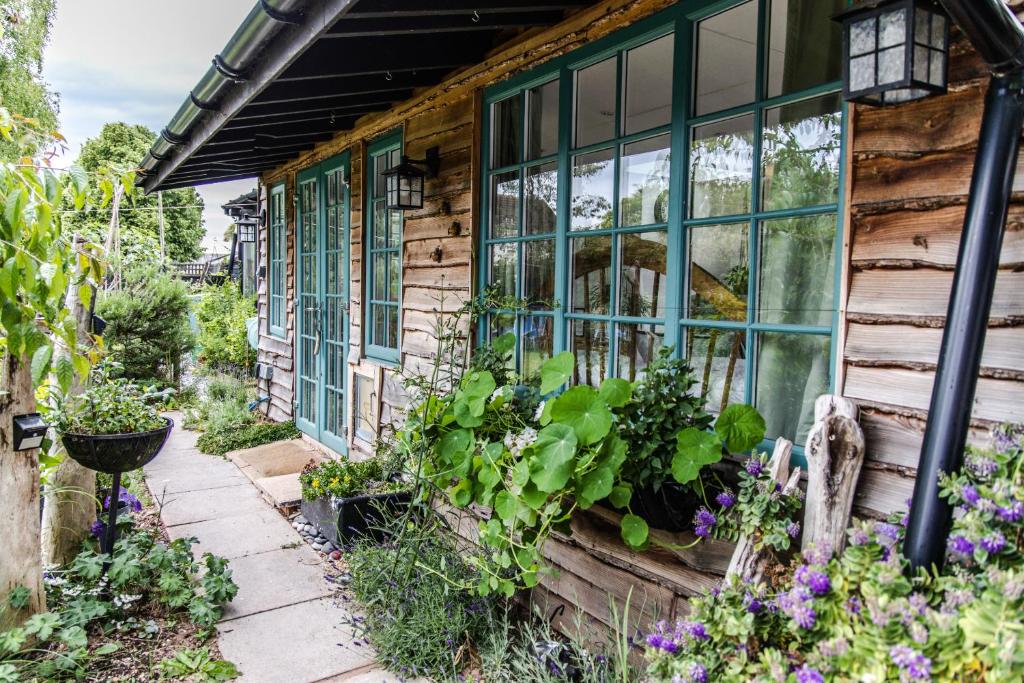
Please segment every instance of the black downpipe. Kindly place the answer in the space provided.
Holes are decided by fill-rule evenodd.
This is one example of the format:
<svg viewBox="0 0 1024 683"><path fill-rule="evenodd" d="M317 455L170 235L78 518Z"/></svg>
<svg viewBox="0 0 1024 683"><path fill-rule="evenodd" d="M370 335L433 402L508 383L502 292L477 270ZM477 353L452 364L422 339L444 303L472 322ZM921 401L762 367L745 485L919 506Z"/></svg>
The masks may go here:
<svg viewBox="0 0 1024 683"><path fill-rule="evenodd" d="M226 280L232 280L236 255L236 251L239 245L238 234L239 227L236 224L234 233L232 237L231 249L227 269Z"/></svg>
<svg viewBox="0 0 1024 683"><path fill-rule="evenodd" d="M986 97L970 192L949 305L903 550L913 568L942 568L951 522L951 508L945 499L938 497L938 474L958 472L962 463L993 294L1024 119L1024 77L1019 70L1011 74L992 78ZM984 57L988 54L978 46Z"/></svg>

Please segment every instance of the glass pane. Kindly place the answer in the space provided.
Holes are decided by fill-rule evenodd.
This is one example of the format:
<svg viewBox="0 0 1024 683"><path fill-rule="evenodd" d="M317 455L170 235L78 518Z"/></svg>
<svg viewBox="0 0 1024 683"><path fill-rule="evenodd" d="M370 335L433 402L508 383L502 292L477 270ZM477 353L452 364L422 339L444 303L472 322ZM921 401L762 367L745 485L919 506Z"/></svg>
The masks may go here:
<svg viewBox="0 0 1024 683"><path fill-rule="evenodd" d="M767 425L766 438L773 439L781 436L791 440L796 444L803 445L814 420L813 408L815 399L829 391L830 377L830 338L822 336L773 333L763 333L758 336L757 369L755 404L764 417Z"/></svg>
<svg viewBox="0 0 1024 683"><path fill-rule="evenodd" d="M575 356L576 362L573 384L582 384L599 385L608 375L609 333L608 329L609 323L600 321L580 320L571 321L570 330L570 349Z"/></svg>
<svg viewBox="0 0 1024 683"><path fill-rule="evenodd" d="M529 126L527 158L534 159L555 154L558 150L559 81L556 80L528 90Z"/></svg>
<svg viewBox="0 0 1024 683"><path fill-rule="evenodd" d="M389 261L388 279L389 283L388 291L389 295L389 301L396 302L400 300L400 287L401 267L398 253L388 253Z"/></svg>
<svg viewBox="0 0 1024 683"><path fill-rule="evenodd" d="M647 225L668 222L670 162L670 134L660 136L624 145L620 165L620 195L619 226Z"/></svg>
<svg viewBox="0 0 1024 683"><path fill-rule="evenodd" d="M613 57L576 72L576 122L575 147L581 147L613 138L615 127L616 59Z"/></svg>
<svg viewBox="0 0 1024 683"><path fill-rule="evenodd" d="M527 316L522 319L522 346L521 355L522 373L524 377L529 378L539 372L540 366L552 355L553 341L553 318L546 316Z"/></svg>
<svg viewBox="0 0 1024 683"><path fill-rule="evenodd" d="M761 247L759 320L768 323L831 326L834 312L834 252L836 219L833 214L773 220L761 223Z"/></svg>
<svg viewBox="0 0 1024 683"><path fill-rule="evenodd" d="M520 162L520 145L522 121L521 104L521 98L518 94L493 104L492 137L492 168L499 168Z"/></svg>
<svg viewBox="0 0 1024 683"><path fill-rule="evenodd" d="M617 376L630 381L634 381L642 375L644 370L657 356L664 343L664 326L656 324L629 324L619 323L617 327L617 335L616 364Z"/></svg>
<svg viewBox="0 0 1024 683"><path fill-rule="evenodd" d="M614 180L613 149L606 149L574 157L573 164L571 219L571 230L580 230L612 227L612 209L614 198Z"/></svg>
<svg viewBox="0 0 1024 683"><path fill-rule="evenodd" d="M495 244L491 248L490 279L489 283L497 296L504 296L517 297L516 277L518 256L516 244Z"/></svg>
<svg viewBox="0 0 1024 683"><path fill-rule="evenodd" d="M665 308L665 294L667 283L667 233L662 230L642 233L626 234L621 236L621 272L619 286L619 314L636 317L663 317Z"/></svg>
<svg viewBox="0 0 1024 683"><path fill-rule="evenodd" d="M385 345L389 348L396 349L398 348L399 325L398 320L399 308L396 306L387 306L386 310L388 319L388 337Z"/></svg>
<svg viewBox="0 0 1024 683"><path fill-rule="evenodd" d="M513 171L494 175L491 179L491 238L497 238L518 236L519 177L519 171Z"/></svg>
<svg viewBox="0 0 1024 683"><path fill-rule="evenodd" d="M403 212L398 210L388 210L388 246L393 248L399 246L401 242L401 232Z"/></svg>
<svg viewBox="0 0 1024 683"><path fill-rule="evenodd" d="M846 0L772 0L769 20L768 89L767 96L772 97L793 92L840 79L842 25L831 18L847 6Z"/></svg>
<svg viewBox="0 0 1024 683"><path fill-rule="evenodd" d="M753 163L753 115L739 117L717 122L694 128L692 146L690 155L691 201L690 213L692 218L748 213L751 209L751 194Z"/></svg>
<svg viewBox="0 0 1024 683"><path fill-rule="evenodd" d="M490 315L490 339L494 339L506 333L515 332L515 326L516 318L514 314L499 314Z"/></svg>
<svg viewBox="0 0 1024 683"><path fill-rule="evenodd" d="M382 172L390 168L389 159L390 154L386 152L374 157L374 188L373 193L375 197L384 197L386 190L386 179Z"/></svg>
<svg viewBox="0 0 1024 683"><path fill-rule="evenodd" d="M697 32L696 77L696 114L700 115L752 102L755 98L755 88L757 29L757 2L749 1L699 22Z"/></svg>
<svg viewBox="0 0 1024 683"><path fill-rule="evenodd" d="M747 299L749 272L748 241L748 222L734 224L712 225L689 228L689 317L700 319L745 321L747 317Z"/></svg>
<svg viewBox="0 0 1024 683"><path fill-rule="evenodd" d="M578 238L572 240L572 311L597 314L608 314L609 310L612 281L611 274L611 237L607 236Z"/></svg>
<svg viewBox="0 0 1024 683"><path fill-rule="evenodd" d="M536 234L554 233L556 229L556 224L558 176L558 166L556 161L538 166L531 167L526 170L525 193L525 233L529 235Z"/></svg>
<svg viewBox="0 0 1024 683"><path fill-rule="evenodd" d="M875 85L875 53L869 54L851 59L850 66L850 90L857 91L870 88Z"/></svg>
<svg viewBox="0 0 1024 683"><path fill-rule="evenodd" d="M671 118L671 104L674 54L673 56L674 36L670 34L626 52L625 57L626 82L625 89L624 134L628 135L652 128L668 124Z"/></svg>
<svg viewBox="0 0 1024 683"><path fill-rule="evenodd" d="M373 223L372 227L373 237L373 247L385 247L387 243L387 213L384 200L374 201L373 208Z"/></svg>
<svg viewBox="0 0 1024 683"><path fill-rule="evenodd" d="M708 412L717 414L729 404L745 402L746 345L744 332L711 328L685 328L685 355L694 371L694 376L697 381L694 391L704 398Z"/></svg>
<svg viewBox="0 0 1024 683"><path fill-rule="evenodd" d="M372 343L379 345L385 345L386 341L386 306L376 304L371 305L372 313Z"/></svg>
<svg viewBox="0 0 1024 683"><path fill-rule="evenodd" d="M383 253L378 253L373 255L373 300L383 301L387 299L387 254Z"/></svg>
<svg viewBox="0 0 1024 683"><path fill-rule="evenodd" d="M841 147L841 128L840 95L836 93L821 98L794 103L766 111L762 148L762 198L764 211L828 204L838 202L839 166Z"/></svg>
<svg viewBox="0 0 1024 683"><path fill-rule="evenodd" d="M879 33L878 48L880 49L904 44L906 39L906 10L902 8L885 13L879 16Z"/></svg>
<svg viewBox="0 0 1024 683"><path fill-rule="evenodd" d="M851 26L850 33L850 52L851 56L855 56L864 54L875 51L876 45L876 30L877 24L875 16L855 23Z"/></svg>
<svg viewBox="0 0 1024 683"><path fill-rule="evenodd" d="M547 309L551 307L554 299L555 240L528 241L523 244L524 252L524 276L523 297L533 309Z"/></svg>
<svg viewBox="0 0 1024 683"><path fill-rule="evenodd" d="M896 47L884 50L878 53L878 84L880 85L899 82L903 80L905 67L905 51L903 46Z"/></svg>

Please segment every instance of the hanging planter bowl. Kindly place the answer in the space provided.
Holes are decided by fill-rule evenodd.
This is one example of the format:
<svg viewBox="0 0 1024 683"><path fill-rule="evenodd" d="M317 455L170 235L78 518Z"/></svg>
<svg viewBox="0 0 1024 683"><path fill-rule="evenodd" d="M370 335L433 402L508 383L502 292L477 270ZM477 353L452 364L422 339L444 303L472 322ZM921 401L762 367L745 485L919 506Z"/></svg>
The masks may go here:
<svg viewBox="0 0 1024 683"><path fill-rule="evenodd" d="M143 466L153 460L163 447L175 422L165 416L166 426L151 431L121 434L95 435L67 433L61 434L61 440L69 457L88 469L110 474L127 472Z"/></svg>

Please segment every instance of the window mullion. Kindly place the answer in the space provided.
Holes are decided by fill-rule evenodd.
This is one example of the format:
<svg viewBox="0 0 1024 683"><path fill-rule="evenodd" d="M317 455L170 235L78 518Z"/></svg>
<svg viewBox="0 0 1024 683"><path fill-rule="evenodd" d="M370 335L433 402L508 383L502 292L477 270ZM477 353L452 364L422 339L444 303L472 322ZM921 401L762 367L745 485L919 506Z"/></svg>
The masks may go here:
<svg viewBox="0 0 1024 683"><path fill-rule="evenodd" d="M558 177L556 223L555 264L555 299L559 303L554 315L553 336L553 353L557 354L569 348L566 315L569 305L569 270L568 266L570 255L568 236L571 208L572 175L569 150L572 136L572 124L574 117L574 98L575 80L571 71L567 68L561 68L559 75L559 90Z"/></svg>

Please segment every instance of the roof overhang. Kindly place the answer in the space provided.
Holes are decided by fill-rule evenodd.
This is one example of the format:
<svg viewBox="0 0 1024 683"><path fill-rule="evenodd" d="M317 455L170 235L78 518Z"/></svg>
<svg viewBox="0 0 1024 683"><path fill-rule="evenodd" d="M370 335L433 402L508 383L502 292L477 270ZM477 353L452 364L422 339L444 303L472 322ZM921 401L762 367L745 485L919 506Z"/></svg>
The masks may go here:
<svg viewBox="0 0 1024 683"><path fill-rule="evenodd" d="M480 63L489 52L527 28L552 25L564 19L566 12L588 5L592 0L386 0L260 0L165 128L141 164L140 181L146 192L259 176L343 131L352 129L358 119L412 97L417 89L436 85L453 71Z"/></svg>

